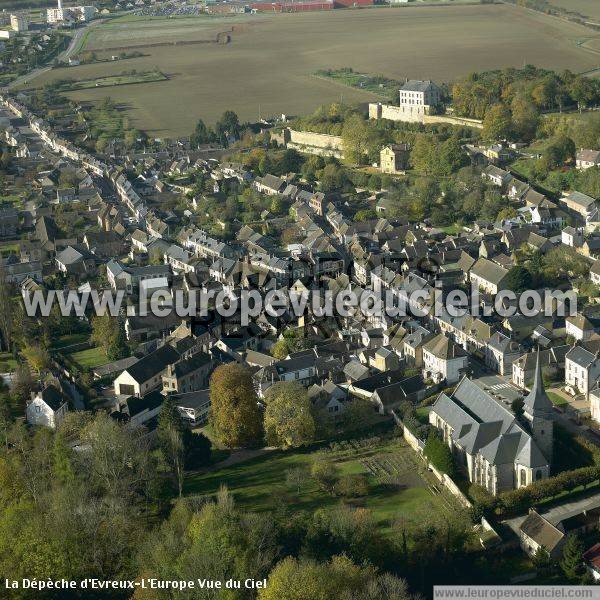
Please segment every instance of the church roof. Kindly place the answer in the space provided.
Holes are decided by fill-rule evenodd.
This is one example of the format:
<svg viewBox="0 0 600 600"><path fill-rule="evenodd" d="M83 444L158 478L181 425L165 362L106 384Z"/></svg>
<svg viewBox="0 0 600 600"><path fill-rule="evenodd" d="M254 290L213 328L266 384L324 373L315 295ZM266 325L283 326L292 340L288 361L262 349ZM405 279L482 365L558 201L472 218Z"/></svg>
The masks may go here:
<svg viewBox="0 0 600 600"><path fill-rule="evenodd" d="M524 412L530 416L543 415L553 415L553 405L546 393L543 384L540 360L539 350L538 348L536 359L536 364L533 384L529 393L524 400Z"/></svg>

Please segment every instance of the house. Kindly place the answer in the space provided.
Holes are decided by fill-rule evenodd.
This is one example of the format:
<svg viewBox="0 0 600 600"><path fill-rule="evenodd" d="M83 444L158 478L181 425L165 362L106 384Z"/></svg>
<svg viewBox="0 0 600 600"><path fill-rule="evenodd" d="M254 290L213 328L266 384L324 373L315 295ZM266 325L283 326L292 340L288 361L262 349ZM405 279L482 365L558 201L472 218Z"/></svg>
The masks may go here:
<svg viewBox="0 0 600 600"><path fill-rule="evenodd" d="M600 340L588 340L590 341L580 343L571 348L565 357L565 385L570 387L574 392L584 394L587 400L590 391L596 384L600 378L600 360L599 356L600 348Z"/></svg>
<svg viewBox="0 0 600 600"><path fill-rule="evenodd" d="M583 558L584 562L588 571L596 582L600 580L600 543L595 544L585 552L584 551Z"/></svg>
<svg viewBox="0 0 600 600"><path fill-rule="evenodd" d="M108 281L113 289L125 289L128 293L137 292L140 288L141 282L152 280L166 280L168 284L171 279L171 270L169 265L149 265L140 267L125 265L118 261L114 260L110 260L106 265L106 272Z"/></svg>
<svg viewBox="0 0 600 600"><path fill-rule="evenodd" d="M149 421L154 418L160 413L165 397L159 391L155 390L142 397L134 396L128 397L124 402L119 404L121 414L126 416L130 424L140 426L145 424Z"/></svg>
<svg viewBox="0 0 600 600"><path fill-rule="evenodd" d="M342 414L346 407L347 392L329 379L320 385L314 384L308 388L307 392L316 415L322 415L328 419L333 418L334 420Z"/></svg>
<svg viewBox="0 0 600 600"><path fill-rule="evenodd" d="M482 177L497 186L497 187L506 188L512 179L512 175L507 171L496 166L491 164L486 167L482 172Z"/></svg>
<svg viewBox="0 0 600 600"><path fill-rule="evenodd" d="M484 350L485 365L503 376L511 372L513 363L522 353L522 348L519 343L500 332L495 332L490 338Z"/></svg>
<svg viewBox="0 0 600 600"><path fill-rule="evenodd" d="M269 195L275 195L283 193L287 185L285 180L270 174L266 174L265 176L256 178L253 185L257 191Z"/></svg>
<svg viewBox="0 0 600 600"><path fill-rule="evenodd" d="M212 358L207 354L203 352L197 352L189 358L180 361L174 364L169 364L165 372L162 376L163 392L166 394L172 393L183 394L200 390L207 387L210 374L212 370Z"/></svg>
<svg viewBox="0 0 600 600"><path fill-rule="evenodd" d="M398 369L400 366L399 357L393 350L384 346L381 346L375 350L374 354L369 363L372 367L381 372Z"/></svg>
<svg viewBox="0 0 600 600"><path fill-rule="evenodd" d="M82 275L94 273L96 269L96 258L92 253L88 251L86 247L81 245L76 245L72 246L68 246L63 250L57 253L55 260L57 267L59 271L68 275Z"/></svg>
<svg viewBox="0 0 600 600"><path fill-rule="evenodd" d="M24 262L6 263L4 267L4 280L9 283L20 285L25 279L30 278L38 282L42 282L42 265L40 261L30 261Z"/></svg>
<svg viewBox="0 0 600 600"><path fill-rule="evenodd" d="M565 367L565 357L571 346L562 345L539 351L539 354L543 377L551 380L556 379L560 374L561 378ZM530 389L534 379L536 360L536 353L528 352L523 354L517 359L513 361L511 379L513 384L523 389Z"/></svg>
<svg viewBox="0 0 600 600"><path fill-rule="evenodd" d="M594 318L594 323L586 316L582 314L578 314L574 316L569 316L565 318L566 330L566 335L577 341L586 341L593 337L593 336L596 331L598 324Z"/></svg>
<svg viewBox="0 0 600 600"><path fill-rule="evenodd" d="M210 395L208 389L205 389L186 393L174 394L171 396L184 422L193 427L201 425L207 422L210 406Z"/></svg>
<svg viewBox="0 0 600 600"><path fill-rule="evenodd" d="M442 333L441 333L423 344L422 354L423 364L423 377L437 382L445 380L448 386L458 382L468 367L468 355L466 351L452 340Z"/></svg>
<svg viewBox="0 0 600 600"><path fill-rule="evenodd" d="M530 507L528 515L519 528L519 538L522 549L531 557L535 556L540 548L545 549L552 558L556 559L561 557L562 553L562 549L565 539L565 533L559 529L543 517L534 509Z"/></svg>
<svg viewBox="0 0 600 600"><path fill-rule="evenodd" d="M119 256L125 252L125 246L123 238L113 231L101 231L97 232L91 231L87 231L83 238L83 243L89 251L102 258L110 258Z"/></svg>
<svg viewBox="0 0 600 600"><path fill-rule="evenodd" d="M26 420L30 425L43 426L54 429L58 427L68 411L68 404L61 391L57 389L54 385L47 385L44 389L37 393L32 394L31 401L27 404L26 411Z"/></svg>
<svg viewBox="0 0 600 600"><path fill-rule="evenodd" d="M428 114L434 111L436 107L440 104L441 96L441 90L436 84L429 80L409 80L399 89L399 106L406 109L414 110L419 114Z"/></svg>
<svg viewBox="0 0 600 600"><path fill-rule="evenodd" d="M562 244L569 246L573 248L578 248L582 246L584 238L582 229L569 226L562 229L561 234L561 240Z"/></svg>
<svg viewBox="0 0 600 600"><path fill-rule="evenodd" d="M559 201L564 206L571 211L575 213L587 223L598 220L598 204L595 199L587 195L577 191L573 191L563 196Z"/></svg>
<svg viewBox="0 0 600 600"><path fill-rule="evenodd" d="M503 282L508 274L508 270L497 264L485 258L479 258L472 267L469 273L469 280L482 291L491 294L497 294L502 287Z"/></svg>
<svg viewBox="0 0 600 600"><path fill-rule="evenodd" d="M586 149L580 149L576 155L576 168L580 170L584 170L592 167L600 165L600 151L596 150Z"/></svg>
<svg viewBox="0 0 600 600"><path fill-rule="evenodd" d="M580 249L578 250L582 255L592 259L600 259L600 236L591 236L585 239Z"/></svg>
<svg viewBox="0 0 600 600"><path fill-rule="evenodd" d="M389 414L405 402L416 403L425 397L426 387L421 375L417 375L406 378L376 388L374 392L369 399L375 406L377 411L381 414Z"/></svg>
<svg viewBox="0 0 600 600"><path fill-rule="evenodd" d="M464 377L452 393L442 392L430 410L429 423L438 429L458 462L465 469L470 481L484 487L494 495L506 490L516 489L549 476L553 444L553 405L544 390L538 358L534 383L524 402L524 418L529 422L527 427L503 404L469 378Z"/></svg>
<svg viewBox="0 0 600 600"><path fill-rule="evenodd" d="M178 361L180 357L178 352L168 343L139 360L138 362L127 368L115 379L114 384L115 394L129 396L142 397L162 384L162 375L169 365Z"/></svg>
<svg viewBox="0 0 600 600"><path fill-rule="evenodd" d="M409 167L410 147L408 144L391 144L382 148L380 152L380 169L382 173L394 174L396 173L403 172Z"/></svg>

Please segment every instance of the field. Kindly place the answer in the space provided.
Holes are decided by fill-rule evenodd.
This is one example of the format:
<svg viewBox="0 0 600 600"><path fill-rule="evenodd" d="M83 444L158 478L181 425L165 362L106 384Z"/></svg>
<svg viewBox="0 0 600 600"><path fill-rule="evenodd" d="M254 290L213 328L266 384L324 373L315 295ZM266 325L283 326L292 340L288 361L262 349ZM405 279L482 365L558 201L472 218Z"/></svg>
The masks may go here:
<svg viewBox="0 0 600 600"><path fill-rule="evenodd" d="M68 355L73 361L83 368L91 368L108 363L109 361L103 349L97 347L93 347L88 349L79 351Z"/></svg>
<svg viewBox="0 0 600 600"><path fill-rule="evenodd" d="M187 476L185 494L201 495L213 495L221 485L226 485L240 506L256 512L273 510L283 500L294 505L297 510L314 510L321 507L332 507L339 504L340 499L321 491L311 479L307 478L300 486L300 491L286 484L287 470L299 468L309 469L316 457L332 461L342 474L366 473L369 481L369 492L366 498L352 501L352 503L370 509L376 522L385 531L399 515L423 514L456 509L454 499L445 492L440 491L437 483L430 481L431 475L426 473L423 464L409 447L397 439L379 441L371 445L362 447L356 442L345 443L345 449L328 450L315 452L277 451L250 461L204 474Z"/></svg>
<svg viewBox="0 0 600 600"><path fill-rule="evenodd" d="M82 80L70 82L61 87L61 91L69 91L85 89L89 89L146 83L159 81L163 81L167 79L165 75L156 71L150 71L141 73L116 75L87 80Z"/></svg>
<svg viewBox="0 0 600 600"><path fill-rule="evenodd" d="M531 64L561 70L583 71L598 67L598 55L576 44L590 37L590 29L504 4L475 6L409 7L399 9L339 10L319 13L242 15L233 17L148 18L127 16L91 29L86 39L86 50L120 47L134 48L142 43L144 56L127 61L127 67L139 71L161 70L170 80L128 87L76 91L68 94L72 99L97 101L109 95L126 110L134 125L156 136L189 134L198 118L213 123L225 109L234 109L243 120L280 114L305 114L320 104L337 101L364 102L378 99L377 95L314 76L318 70L350 67L360 73L377 73L400 81L407 77L448 81L476 70ZM115 61L54 70L45 73L30 84L36 87L50 80L65 78L89 79L117 75L123 68ZM232 30L230 44L205 43L172 45L175 40L191 41L214 39L218 33Z"/></svg>
<svg viewBox="0 0 600 600"><path fill-rule="evenodd" d="M572 11L595 20L600 21L600 3L596 0L550 0L552 5Z"/></svg>

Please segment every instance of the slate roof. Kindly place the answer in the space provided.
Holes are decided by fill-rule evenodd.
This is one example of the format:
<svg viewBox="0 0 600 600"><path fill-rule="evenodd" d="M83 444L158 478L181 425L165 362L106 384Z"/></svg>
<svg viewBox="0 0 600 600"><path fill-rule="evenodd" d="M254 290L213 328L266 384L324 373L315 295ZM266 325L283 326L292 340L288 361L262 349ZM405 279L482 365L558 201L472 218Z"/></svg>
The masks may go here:
<svg viewBox="0 0 600 600"><path fill-rule="evenodd" d="M548 552L554 550L564 537L564 534L536 512L532 510L520 526L520 530L539 545L544 547Z"/></svg>
<svg viewBox="0 0 600 600"><path fill-rule="evenodd" d="M451 426L453 440L470 454L480 453L490 464L504 464L517 463L531 468L547 466L548 462L544 457L537 445L516 419L513 413L498 402L484 390L471 380L465 377L461 380L451 397L442 392L430 410Z"/></svg>
<svg viewBox="0 0 600 600"><path fill-rule="evenodd" d="M425 92L436 85L432 81L428 80L408 80L400 89L404 91Z"/></svg>
<svg viewBox="0 0 600 600"><path fill-rule="evenodd" d="M475 275L480 278L495 285L499 285L509 272L499 265L483 257L478 259L471 269L470 274Z"/></svg>
<svg viewBox="0 0 600 600"><path fill-rule="evenodd" d="M445 360L449 360L468 356L468 353L459 345L442 333L441 333L430 340L423 345L423 349L431 353L436 357Z"/></svg>
<svg viewBox="0 0 600 600"><path fill-rule="evenodd" d="M166 344L148 355L144 357L132 366L127 368L126 372L137 381L141 383L148 380L162 372L168 365L176 362L179 358L179 354L170 344Z"/></svg>
<svg viewBox="0 0 600 600"><path fill-rule="evenodd" d="M52 385L49 385L41 391L39 395L42 399L53 411L57 411L65 402L64 397L58 389Z"/></svg>

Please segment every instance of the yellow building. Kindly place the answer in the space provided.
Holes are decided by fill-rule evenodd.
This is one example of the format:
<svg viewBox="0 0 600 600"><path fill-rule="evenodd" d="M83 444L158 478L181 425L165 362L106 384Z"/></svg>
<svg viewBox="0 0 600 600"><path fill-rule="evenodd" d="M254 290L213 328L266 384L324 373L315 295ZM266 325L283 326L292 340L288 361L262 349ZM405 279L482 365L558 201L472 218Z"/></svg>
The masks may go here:
<svg viewBox="0 0 600 600"><path fill-rule="evenodd" d="M407 144L394 144L383 147L380 153L380 172L392 174L404 171L408 168L409 164L410 149Z"/></svg>

